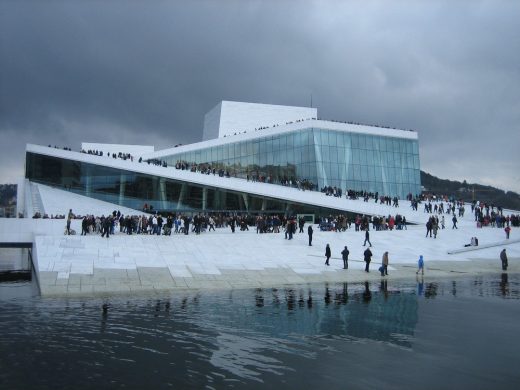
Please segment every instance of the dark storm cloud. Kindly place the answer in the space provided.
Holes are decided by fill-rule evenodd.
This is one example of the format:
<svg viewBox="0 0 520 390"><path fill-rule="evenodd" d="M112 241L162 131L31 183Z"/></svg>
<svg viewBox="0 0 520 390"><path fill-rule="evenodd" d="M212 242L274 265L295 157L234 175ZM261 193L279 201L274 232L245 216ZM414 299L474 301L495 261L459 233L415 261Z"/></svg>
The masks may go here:
<svg viewBox="0 0 520 390"><path fill-rule="evenodd" d="M520 191L518 146L520 115L520 26L520 6L514 1L348 2L203 1L177 2L108 2L78 1L0 2L0 131L4 139L0 151L3 160L1 177L10 178L21 172L23 146L26 142L64 144L77 148L82 140L90 141L153 144L161 147L200 140L204 113L223 99L293 105L309 105L311 95L321 117L415 129L419 131L422 169L444 177L480 181Z"/></svg>

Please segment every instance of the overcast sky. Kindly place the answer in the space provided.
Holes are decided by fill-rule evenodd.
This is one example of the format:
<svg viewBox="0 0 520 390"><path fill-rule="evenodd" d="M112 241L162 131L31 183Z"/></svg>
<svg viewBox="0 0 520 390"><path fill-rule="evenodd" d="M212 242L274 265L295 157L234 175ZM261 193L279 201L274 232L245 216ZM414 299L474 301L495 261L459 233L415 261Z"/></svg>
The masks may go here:
<svg viewBox="0 0 520 390"><path fill-rule="evenodd" d="M311 94L320 117L418 130L422 169L439 177L493 185L506 190L520 191L520 1L279 1L14 1L0 0L0 183L13 182L23 173L25 143L66 145L78 150L82 141L113 143L153 144L158 148L201 141L204 114L222 100L308 106Z"/></svg>

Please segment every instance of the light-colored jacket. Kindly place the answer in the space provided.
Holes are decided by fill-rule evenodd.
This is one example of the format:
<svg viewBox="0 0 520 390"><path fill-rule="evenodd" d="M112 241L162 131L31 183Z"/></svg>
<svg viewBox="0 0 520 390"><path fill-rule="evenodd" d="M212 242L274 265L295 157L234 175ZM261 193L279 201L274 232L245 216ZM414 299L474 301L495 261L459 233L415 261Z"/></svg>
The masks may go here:
<svg viewBox="0 0 520 390"><path fill-rule="evenodd" d="M384 265L388 265L389 262L388 253L385 252L383 255L382 260L382 264Z"/></svg>

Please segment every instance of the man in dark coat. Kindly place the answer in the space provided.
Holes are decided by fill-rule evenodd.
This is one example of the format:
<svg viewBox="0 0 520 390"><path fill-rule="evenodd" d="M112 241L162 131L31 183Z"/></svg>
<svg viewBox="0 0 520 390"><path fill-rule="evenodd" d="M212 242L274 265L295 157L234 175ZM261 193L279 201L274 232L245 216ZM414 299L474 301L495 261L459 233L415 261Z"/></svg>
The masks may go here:
<svg viewBox="0 0 520 390"><path fill-rule="evenodd" d="M88 220L86 216L85 216L82 221L82 231L81 235L86 235L88 231Z"/></svg>
<svg viewBox="0 0 520 390"><path fill-rule="evenodd" d="M312 225L309 225L308 229L309 245L310 246L312 246L312 240L313 232Z"/></svg>
<svg viewBox="0 0 520 390"><path fill-rule="evenodd" d="M104 237L106 233L106 236L108 239L109 237L110 231L112 223L111 217L109 216L108 216L103 220L102 227L103 225L103 230L102 237Z"/></svg>
<svg viewBox="0 0 520 390"><path fill-rule="evenodd" d="M348 261L349 251L347 246L345 246L343 251L341 252L344 264L344 269L348 269Z"/></svg>
<svg viewBox="0 0 520 390"><path fill-rule="evenodd" d="M325 255L326 257L325 265L329 266L330 264L329 265L329 260L331 256L331 250L329 244L327 244L326 247Z"/></svg>
<svg viewBox="0 0 520 390"><path fill-rule="evenodd" d="M365 232L365 240L363 246L366 246L367 240L370 246L371 247L372 247L371 243L369 239L369 232L368 227Z"/></svg>
<svg viewBox="0 0 520 390"><path fill-rule="evenodd" d="M189 224L190 220L189 220L188 216L186 216L184 217L185 225L185 229L184 234L187 235L189 234Z"/></svg>
<svg viewBox="0 0 520 390"><path fill-rule="evenodd" d="M366 264L365 269L366 272L369 272L369 263L370 265L372 255L373 255L369 248L367 248L364 252L364 260Z"/></svg>
<svg viewBox="0 0 520 390"><path fill-rule="evenodd" d="M453 224L452 229L458 229L457 225L457 221L458 222L456 217L454 214L452 220Z"/></svg>
<svg viewBox="0 0 520 390"><path fill-rule="evenodd" d="M501 252L500 254L500 258L502 263L502 270L507 270L508 264L508 260L506 252L506 251L505 247Z"/></svg>

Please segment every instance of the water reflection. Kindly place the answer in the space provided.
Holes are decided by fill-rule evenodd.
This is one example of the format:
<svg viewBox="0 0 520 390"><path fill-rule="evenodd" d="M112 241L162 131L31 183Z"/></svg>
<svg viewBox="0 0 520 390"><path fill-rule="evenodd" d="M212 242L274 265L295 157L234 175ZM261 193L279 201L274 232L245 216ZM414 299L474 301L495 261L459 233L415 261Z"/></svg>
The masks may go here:
<svg viewBox="0 0 520 390"><path fill-rule="evenodd" d="M502 296L506 297L505 296L509 295L508 280L508 274L506 273L502 273L501 275L500 288L502 295Z"/></svg>
<svg viewBox="0 0 520 390"><path fill-rule="evenodd" d="M82 387L79 378L120 378L136 387L170 383L184 388L225 387L231 383L262 383L271 377L290 377L304 359L313 360L325 349L336 359L342 359L335 347L348 345L377 343L410 351L414 346L419 318L419 305L430 305L440 300L465 297L519 299L519 276L505 273L497 276L424 283L424 277L418 275L415 282L405 283L384 279L379 282L349 283L330 283L319 285L212 292L203 292L144 297L116 297L108 299L36 299L0 300L0 348L9 352L9 365L0 359L0 381L7 388L32 388L46 380L44 387ZM35 375L23 376L19 369L29 363ZM153 379L139 374L147 371L157 373ZM48 367L53 367L51 377Z"/></svg>

